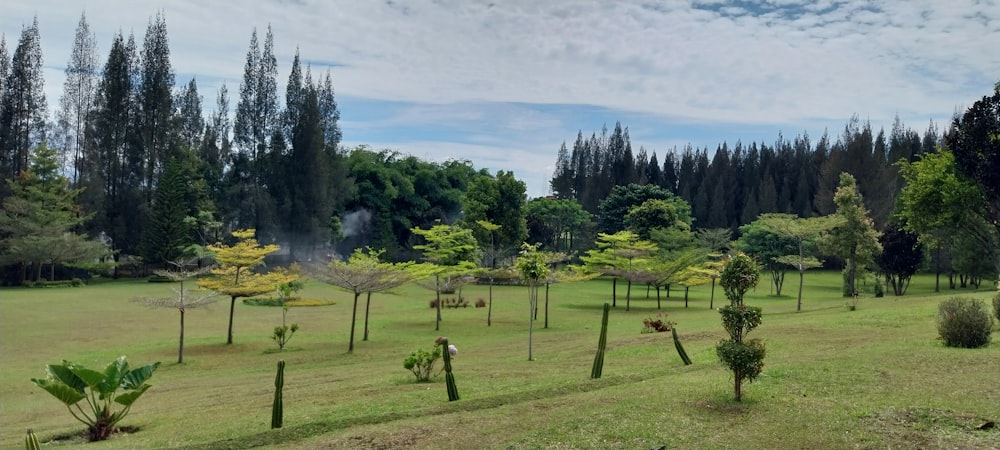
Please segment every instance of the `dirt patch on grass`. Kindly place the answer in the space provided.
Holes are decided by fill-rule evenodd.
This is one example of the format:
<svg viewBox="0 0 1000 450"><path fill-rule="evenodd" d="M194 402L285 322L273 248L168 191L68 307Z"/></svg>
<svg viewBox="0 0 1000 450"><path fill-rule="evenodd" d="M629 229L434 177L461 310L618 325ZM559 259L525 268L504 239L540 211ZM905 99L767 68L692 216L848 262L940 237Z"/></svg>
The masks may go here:
<svg viewBox="0 0 1000 450"><path fill-rule="evenodd" d="M690 403L690 405L698 409L733 415L741 415L746 413L750 410L750 406L744 404L740 404L729 402L720 402L699 401Z"/></svg>
<svg viewBox="0 0 1000 450"><path fill-rule="evenodd" d="M422 435L427 435L428 429L421 427L414 427L412 428L401 428L389 433L382 433L370 435L355 435L349 436L338 442L332 442L321 444L320 448L328 449L343 448L368 449L402 449L416 447Z"/></svg>
<svg viewBox="0 0 1000 450"><path fill-rule="evenodd" d="M1000 449L1000 431L997 424L998 417L987 418L959 412L929 408L890 408L862 419L865 427L873 433L883 437L883 446L890 448L957 448Z"/></svg>

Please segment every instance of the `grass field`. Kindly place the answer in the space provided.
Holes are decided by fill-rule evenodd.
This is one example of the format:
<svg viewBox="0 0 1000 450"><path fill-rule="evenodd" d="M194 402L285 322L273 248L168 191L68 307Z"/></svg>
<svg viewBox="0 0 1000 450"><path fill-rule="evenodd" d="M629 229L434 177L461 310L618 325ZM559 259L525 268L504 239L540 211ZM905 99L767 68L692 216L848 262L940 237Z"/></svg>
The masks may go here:
<svg viewBox="0 0 1000 450"><path fill-rule="evenodd" d="M975 429L988 421L1000 422L1000 333L987 349L947 349L936 338L935 315L939 301L958 294L990 299L993 289L933 292L933 278L916 278L906 297L862 298L856 311L848 311L839 290L840 273L809 272L802 312L795 312L796 277L789 275L782 298L769 295L765 278L746 303L764 308L764 324L750 335L766 340L768 352L761 378L743 387L743 403L732 402L732 377L717 360L713 346L724 337L717 312L709 308L709 287L692 288L687 309L677 287L661 309L676 325L694 365L683 366L668 333L641 334L642 319L660 312L643 288L634 288L631 311L625 311L624 285L619 282L619 302L611 314L603 379L588 380L597 342L603 301L610 301L611 283L605 280L551 287L549 329L543 329L542 314L535 323L534 361L527 361L528 297L524 287L494 287L493 326L486 326L486 308L471 308L476 299L488 297L485 285L465 288L469 309L444 309L441 331L435 331L430 291L413 286L373 297L370 340L361 342L360 321L354 353L347 353L352 297L321 284L307 284L302 296L336 300L333 306L291 308L287 316L302 327L282 353L268 337L282 315L279 308L236 304L234 345L225 345L229 299L187 313L185 364L177 365L178 311L147 308L127 301L134 295L166 295L169 285L131 281L98 284L82 288L0 290L0 448L20 448L26 428L32 428L51 447L82 445L81 427L59 402L28 381L44 375L44 365L65 359L97 368L123 354L134 366L162 360L150 389L122 423L136 430L85 448L637 448L1000 448L1000 431ZM461 401L448 402L443 376L419 385L401 363L411 350L430 349L438 335L446 335L460 352L453 364ZM285 359L284 429L269 430L276 361ZM717 288L715 306L727 302Z"/></svg>

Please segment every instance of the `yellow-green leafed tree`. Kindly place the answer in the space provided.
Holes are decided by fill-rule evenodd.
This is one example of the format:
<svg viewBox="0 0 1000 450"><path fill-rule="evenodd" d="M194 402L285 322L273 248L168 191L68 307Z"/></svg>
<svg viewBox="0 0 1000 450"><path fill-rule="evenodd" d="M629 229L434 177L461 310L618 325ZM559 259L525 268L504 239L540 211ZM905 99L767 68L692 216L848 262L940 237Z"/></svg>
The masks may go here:
<svg viewBox="0 0 1000 450"><path fill-rule="evenodd" d="M231 299L227 339L227 344L233 344L233 319L236 299L242 297L250 297L276 291L279 285L296 280L298 275L279 269L265 273L254 272L254 268L263 264L265 256L280 250L280 246L274 244L261 246L254 237L255 229L237 230L231 234L240 241L229 247L219 244L207 246L214 254L219 266L211 271L212 276L198 280L198 285L230 297Z"/></svg>

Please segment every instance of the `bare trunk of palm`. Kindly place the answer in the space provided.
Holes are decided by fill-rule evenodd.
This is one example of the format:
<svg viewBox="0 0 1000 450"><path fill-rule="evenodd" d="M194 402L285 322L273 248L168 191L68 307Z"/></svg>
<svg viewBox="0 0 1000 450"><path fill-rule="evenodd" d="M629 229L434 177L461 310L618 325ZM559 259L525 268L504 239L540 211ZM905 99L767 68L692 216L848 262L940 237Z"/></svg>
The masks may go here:
<svg viewBox="0 0 1000 450"><path fill-rule="evenodd" d="M367 341L369 336L369 314L370 308L371 292L367 292L365 311L363 341Z"/></svg>

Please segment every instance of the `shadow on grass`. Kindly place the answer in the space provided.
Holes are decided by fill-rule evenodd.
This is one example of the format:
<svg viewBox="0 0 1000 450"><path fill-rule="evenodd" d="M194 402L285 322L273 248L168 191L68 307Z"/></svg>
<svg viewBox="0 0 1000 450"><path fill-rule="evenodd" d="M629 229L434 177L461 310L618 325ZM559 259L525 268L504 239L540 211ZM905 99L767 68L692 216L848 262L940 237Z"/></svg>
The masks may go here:
<svg viewBox="0 0 1000 450"><path fill-rule="evenodd" d="M657 377L659 374L639 374L635 375L606 377L596 380L583 380L579 383L557 386L530 391L443 403L408 411L397 411L381 414L360 416L336 420L315 422L252 434L236 438L218 441L190 447L200 449L214 450L219 449L242 449L268 445L284 444L356 426L378 424L413 418L495 408L507 405L593 391L624 384L640 382Z"/></svg>

